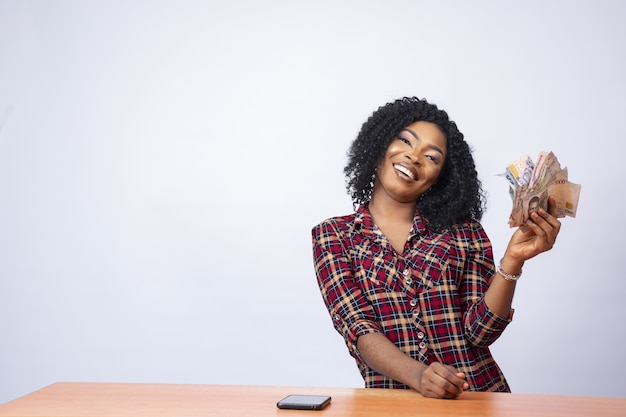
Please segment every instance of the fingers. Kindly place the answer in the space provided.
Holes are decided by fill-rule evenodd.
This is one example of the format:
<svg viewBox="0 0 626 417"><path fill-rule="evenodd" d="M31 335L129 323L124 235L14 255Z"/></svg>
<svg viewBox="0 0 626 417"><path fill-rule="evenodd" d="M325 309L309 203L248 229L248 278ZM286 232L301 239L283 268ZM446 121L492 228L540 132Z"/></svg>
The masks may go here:
<svg viewBox="0 0 626 417"><path fill-rule="evenodd" d="M542 209L539 209L538 211L531 214L530 219L526 222L526 227L532 230L535 235L535 239L533 239L534 254L546 251L552 249L560 230L561 224L559 220L554 215L549 213ZM554 205L549 208L554 214L556 209Z"/></svg>
<svg viewBox="0 0 626 417"><path fill-rule="evenodd" d="M521 226L515 232L511 238L504 257L508 257L521 263L541 253L552 249L555 243L561 227L561 222L556 218L557 212L556 201L554 197L550 196L548 200L548 211L542 208L530 214L530 218Z"/></svg>
<svg viewBox="0 0 626 417"><path fill-rule="evenodd" d="M551 215L555 218L557 217L557 209L556 200L554 196L549 196L548 201L548 210Z"/></svg>
<svg viewBox="0 0 626 417"><path fill-rule="evenodd" d="M434 398L446 398L448 399L455 398L465 390L469 389L469 385L465 379L465 375L457 371L452 367L439 363L433 363L425 370L422 376L421 387L421 392L423 396Z"/></svg>
<svg viewBox="0 0 626 417"><path fill-rule="evenodd" d="M556 237L560 229L561 225L560 221L556 217L556 204L554 204L549 206L550 213L546 212L544 209L540 209L536 212L532 213L530 217L532 221L527 224L532 227L533 223L538 226L545 235L550 235ZM537 234L537 227L533 229Z"/></svg>
<svg viewBox="0 0 626 417"><path fill-rule="evenodd" d="M457 377L463 380L463 390L465 390L469 389L469 384L465 379L465 374L461 372L459 372L455 374Z"/></svg>

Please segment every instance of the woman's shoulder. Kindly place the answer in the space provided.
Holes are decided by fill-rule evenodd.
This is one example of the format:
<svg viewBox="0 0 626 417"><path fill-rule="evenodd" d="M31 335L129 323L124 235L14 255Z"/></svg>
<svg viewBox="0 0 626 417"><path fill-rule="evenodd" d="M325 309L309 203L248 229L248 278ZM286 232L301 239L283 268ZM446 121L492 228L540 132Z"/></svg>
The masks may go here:
<svg viewBox="0 0 626 417"><path fill-rule="evenodd" d="M479 221L471 219L466 219L465 221L458 223L454 225L449 229L457 233L463 233L480 231L484 230L482 225Z"/></svg>
<svg viewBox="0 0 626 417"><path fill-rule="evenodd" d="M481 223L476 220L469 219L461 223L456 224L449 228L448 231L458 243L461 246L465 246L469 245L472 246L477 244L481 245L490 241Z"/></svg>
<svg viewBox="0 0 626 417"><path fill-rule="evenodd" d="M353 213L351 214L331 217L324 220L319 223L313 227L313 230L327 229L329 228L343 230L351 228L354 224L358 213Z"/></svg>
<svg viewBox="0 0 626 417"><path fill-rule="evenodd" d="M312 229L313 236L327 235L332 233L336 235L349 235L360 232L363 230L369 230L372 226L371 217L366 206L360 206L356 211L350 214L331 217L321 222Z"/></svg>

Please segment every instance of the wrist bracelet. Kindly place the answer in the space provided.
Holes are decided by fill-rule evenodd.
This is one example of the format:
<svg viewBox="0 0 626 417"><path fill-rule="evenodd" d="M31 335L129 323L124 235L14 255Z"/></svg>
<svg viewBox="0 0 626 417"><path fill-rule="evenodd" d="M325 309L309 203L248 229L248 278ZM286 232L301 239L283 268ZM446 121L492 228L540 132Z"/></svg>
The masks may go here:
<svg viewBox="0 0 626 417"><path fill-rule="evenodd" d="M498 265L497 270L498 273L503 276L506 280L511 281L516 281L520 278L522 274L521 268L518 274L510 274L506 272L502 269L501 265Z"/></svg>

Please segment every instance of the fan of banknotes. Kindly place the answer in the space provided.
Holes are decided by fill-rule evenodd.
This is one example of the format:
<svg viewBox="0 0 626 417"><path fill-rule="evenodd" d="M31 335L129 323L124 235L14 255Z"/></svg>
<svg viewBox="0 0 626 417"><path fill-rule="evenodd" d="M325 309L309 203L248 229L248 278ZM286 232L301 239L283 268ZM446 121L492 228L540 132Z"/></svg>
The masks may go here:
<svg viewBox="0 0 626 417"><path fill-rule="evenodd" d="M551 152L540 151L536 163L527 155L522 156L507 166L504 175L510 184L510 194L513 201L513 205L509 221L510 227L516 227L524 224L532 212L541 207L548 211L548 196L553 195L556 201L557 217L575 217L580 193L581 185L569 182L567 168L561 168L556 156Z"/></svg>

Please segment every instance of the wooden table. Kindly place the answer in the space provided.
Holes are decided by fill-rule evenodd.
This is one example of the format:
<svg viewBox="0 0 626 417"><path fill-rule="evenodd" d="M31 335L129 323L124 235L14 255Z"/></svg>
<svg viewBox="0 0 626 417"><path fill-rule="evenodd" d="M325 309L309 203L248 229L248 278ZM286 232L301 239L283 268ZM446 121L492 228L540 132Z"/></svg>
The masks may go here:
<svg viewBox="0 0 626 417"><path fill-rule="evenodd" d="M465 416L496 417L517 416L529 417L546 416L588 417L617 416L626 416L626 398L609 398L465 392L456 400L428 399L413 391L354 388L343 388L211 385L108 383L69 383L59 382L0 406L0 416L127 417L199 416L206 417L262 417L267 416L288 417L379 416L392 417ZM319 394L332 396L332 403L322 411L278 410L275 403L288 394Z"/></svg>

